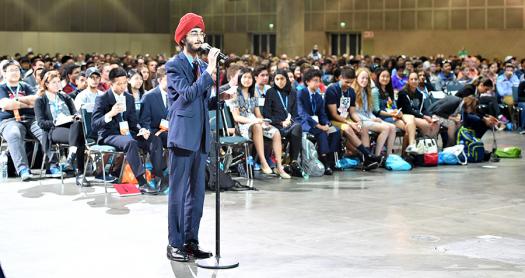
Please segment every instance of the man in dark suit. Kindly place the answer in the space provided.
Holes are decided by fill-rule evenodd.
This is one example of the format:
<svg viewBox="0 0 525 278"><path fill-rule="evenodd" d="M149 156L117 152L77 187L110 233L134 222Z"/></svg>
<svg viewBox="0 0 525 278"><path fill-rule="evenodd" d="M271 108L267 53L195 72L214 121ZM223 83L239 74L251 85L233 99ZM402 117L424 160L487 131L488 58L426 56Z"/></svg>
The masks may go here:
<svg viewBox="0 0 525 278"><path fill-rule="evenodd" d="M182 52L169 60L166 64L169 104L168 114L169 120L168 140L170 173L169 181L170 185L168 211L169 244L167 248L167 256L171 260L184 262L194 258L200 259L209 258L213 254L199 250L198 233L203 210L205 191L205 166L211 140L208 109L214 109L215 98L211 98L211 89L214 83L214 72L220 51L213 47L208 53L208 65L198 58L198 51L204 42L205 28L202 17L192 13L188 13L181 18L175 33L175 42L183 48Z"/></svg>
<svg viewBox="0 0 525 278"><path fill-rule="evenodd" d="M110 145L126 153L126 158L139 184L139 188L143 193L156 194L158 191L149 187L145 177L145 170L139 154L139 148L149 152L157 187L159 185L163 173L162 160L162 147L160 139L155 136L150 136L150 132L146 129L139 126L133 97L126 92L127 86L127 74L125 70L121 68L115 68L110 71L109 76L111 83L111 88L106 93L96 97L92 121L92 128L98 135L98 142L101 144Z"/></svg>
<svg viewBox="0 0 525 278"><path fill-rule="evenodd" d="M169 102L167 92L167 85L166 70L164 66L158 68L156 73L158 86L157 86L143 96L141 103L141 109L139 122L141 126L149 131L154 136L160 137L164 148L167 148L168 129L167 118L168 106Z"/></svg>
<svg viewBox="0 0 525 278"><path fill-rule="evenodd" d="M327 116L325 109L324 101L321 95L317 92L321 79L322 74L319 70L311 69L305 72L304 77L306 87L298 92L298 110L304 132L308 132L316 137L319 153L319 160L325 165L325 175L332 175L332 170L335 166L334 159L334 153L340 149L340 131L332 125Z"/></svg>

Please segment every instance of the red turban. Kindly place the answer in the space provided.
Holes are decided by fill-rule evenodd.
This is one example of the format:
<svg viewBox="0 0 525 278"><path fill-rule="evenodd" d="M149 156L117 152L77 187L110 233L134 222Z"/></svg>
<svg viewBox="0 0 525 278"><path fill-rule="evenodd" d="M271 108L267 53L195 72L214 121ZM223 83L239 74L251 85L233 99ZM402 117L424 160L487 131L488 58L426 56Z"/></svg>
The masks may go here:
<svg viewBox="0 0 525 278"><path fill-rule="evenodd" d="M190 32L190 30L197 27L202 29L203 33L205 30L205 25L202 17L196 14L192 13L188 13L181 17L181 18L175 32L175 36L174 38L176 43L180 45L180 41Z"/></svg>

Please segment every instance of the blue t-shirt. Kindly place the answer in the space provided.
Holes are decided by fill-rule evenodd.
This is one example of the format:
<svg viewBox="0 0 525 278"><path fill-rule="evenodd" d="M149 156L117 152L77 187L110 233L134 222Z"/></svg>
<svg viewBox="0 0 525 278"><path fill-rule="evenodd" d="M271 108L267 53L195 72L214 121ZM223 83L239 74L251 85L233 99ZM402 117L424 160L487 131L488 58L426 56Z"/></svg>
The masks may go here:
<svg viewBox="0 0 525 278"><path fill-rule="evenodd" d="M354 90L351 88L349 88L343 93L340 85L339 82L333 84L328 87L325 93L325 109L329 119L334 120L331 116L329 112L328 105L335 104L336 104L336 108L339 109L340 105L340 101L343 96L345 97L349 97L350 99L350 107L355 107L355 103L356 97ZM338 110L338 114L340 114Z"/></svg>
<svg viewBox="0 0 525 278"><path fill-rule="evenodd" d="M0 86L0 99L6 98L13 99L17 97L32 95L35 93L30 86L23 82L19 82L19 86L11 87L6 83L2 83ZM19 110L20 115L24 118L34 118L34 108L24 108ZM5 119L14 118L14 114L12 110L4 111L0 111L0 121Z"/></svg>

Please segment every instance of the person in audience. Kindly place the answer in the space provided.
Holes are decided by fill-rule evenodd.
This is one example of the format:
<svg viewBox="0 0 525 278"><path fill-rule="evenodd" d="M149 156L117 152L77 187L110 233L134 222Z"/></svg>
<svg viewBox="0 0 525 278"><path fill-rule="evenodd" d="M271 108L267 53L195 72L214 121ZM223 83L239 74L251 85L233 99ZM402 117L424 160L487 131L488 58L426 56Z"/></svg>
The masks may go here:
<svg viewBox="0 0 525 278"><path fill-rule="evenodd" d="M266 97L266 93L271 87L272 86L268 85L269 81L269 73L268 69L265 65L261 65L257 67L256 67L254 71L253 72L255 79L255 91L259 101L258 105L261 110L263 114L264 112L264 101Z"/></svg>
<svg viewBox="0 0 525 278"><path fill-rule="evenodd" d="M169 106L169 101L167 93L167 85L166 70L164 66L162 66L155 70L158 81L154 82L159 85L144 95L141 101L141 105L140 120L139 119L140 126L146 129L154 136L160 137L164 148L167 148L168 127L167 122L167 117Z"/></svg>
<svg viewBox="0 0 525 278"><path fill-rule="evenodd" d="M33 177L31 173L24 142L27 134L32 135L41 142L43 138L43 132L34 119L34 104L37 97L30 86L20 81L21 73L19 64L14 60L7 60L2 67L5 82L0 85L0 135L4 138L7 143L8 150L11 157L17 173L21 178L22 181L28 181Z"/></svg>
<svg viewBox="0 0 525 278"><path fill-rule="evenodd" d="M149 186L145 176L145 170L139 154L139 148L149 153L151 162L153 167L152 173L155 177L155 184L159 187L163 174L162 142L159 137L152 136L148 130L139 126L133 98L130 94L126 92L127 83L127 74L125 70L119 67L111 70L109 76L111 83L111 89L96 98L92 120L92 127L94 131L98 133L98 143L113 146L118 150L126 152L126 159L130 166L132 171L138 182L141 192L155 195L158 191Z"/></svg>
<svg viewBox="0 0 525 278"><path fill-rule="evenodd" d="M448 95L443 98L436 101L429 107L429 111L432 116L438 119L439 124L447 129L446 138L443 135L443 147L449 147L455 145L455 135L457 130L461 124L461 115L463 103L462 98L456 96Z"/></svg>
<svg viewBox="0 0 525 278"><path fill-rule="evenodd" d="M513 87L519 87L519 81L518 77L514 73L514 65L511 63L506 63L505 66L504 73L498 76L496 86L497 92L502 102L510 106L514 106L513 91Z"/></svg>
<svg viewBox="0 0 525 278"><path fill-rule="evenodd" d="M473 96L468 96L463 99L462 125L467 128L473 130L477 138L482 138L486 131L490 129L495 128L498 124L498 119L491 115L485 114L477 109L479 103L477 98Z"/></svg>
<svg viewBox="0 0 525 278"><path fill-rule="evenodd" d="M349 142L352 148L360 152L364 170L370 170L378 167L378 158L369 152L370 142L368 129L363 127L359 124L360 120L359 116L356 111L355 104L356 96L354 91L351 86L356 77L353 68L347 67L342 69L338 82L333 84L328 87L325 96L326 109L328 117L333 125L340 129Z"/></svg>
<svg viewBox="0 0 525 278"><path fill-rule="evenodd" d="M77 90L77 86L76 81L81 72L81 67L73 63L69 63L64 66L63 71L62 77L66 84L63 88L62 91L68 95L72 93Z"/></svg>
<svg viewBox="0 0 525 278"><path fill-rule="evenodd" d="M401 90L405 85L407 81L407 72L404 64L400 63L394 68L396 69L395 73L392 74L392 82L393 88L396 92L397 91Z"/></svg>
<svg viewBox="0 0 525 278"><path fill-rule="evenodd" d="M23 81L33 88L36 92L37 86L39 84L41 84L37 81L37 77L41 71L44 67L44 63L40 57L33 57L31 60L31 69L25 73L24 78L23 76Z"/></svg>
<svg viewBox="0 0 525 278"><path fill-rule="evenodd" d="M110 87L109 73L112 68L110 64L108 63L106 63L102 65L100 69L101 75L101 80L99 83L98 90L104 92L108 91Z"/></svg>
<svg viewBox="0 0 525 278"><path fill-rule="evenodd" d="M284 170L282 163L282 148L280 132L274 127L264 120L258 105L258 97L255 93L255 81L251 69L247 68L243 68L239 73L237 95L235 99L229 103L234 121L239 125L239 129L242 136L253 141L261 166L261 171L265 174L271 174L272 170L267 161L264 152L264 137L272 140L276 163L277 164L273 172L283 178L288 179L292 177Z"/></svg>
<svg viewBox="0 0 525 278"><path fill-rule="evenodd" d="M142 76L143 81L142 86L143 86L142 91L145 92L146 92L152 89L153 88L151 85L144 81L149 79L150 77L150 72L147 66L145 65L140 65L142 66L138 66L136 72L139 72Z"/></svg>
<svg viewBox="0 0 525 278"><path fill-rule="evenodd" d="M507 121L505 117L501 114L497 98L494 93L493 88L494 87L491 79L482 77L475 80L470 84L468 84L461 89L456 95L457 97L464 98L468 96L473 96L480 99L479 100L481 104L487 105L487 113L505 122Z"/></svg>
<svg viewBox="0 0 525 278"><path fill-rule="evenodd" d="M492 62L489 67L489 71L487 75L488 78L495 84L497 83L497 79L500 71L500 64L497 62Z"/></svg>
<svg viewBox="0 0 525 278"><path fill-rule="evenodd" d="M103 92L98 89L100 82L101 78L101 74L96 67L91 67L86 70L86 78L87 88L80 92L76 97L74 101L75 105L75 108L79 111L84 108L89 112L93 112L93 108L95 103L96 96L103 94Z"/></svg>
<svg viewBox="0 0 525 278"><path fill-rule="evenodd" d="M334 154L340 150L340 131L336 128L332 126L327 116L323 99L319 92L319 86L321 82L321 71L314 69L309 69L304 73L303 77L306 87L298 92L298 111L302 126L303 131L311 134L315 136L319 155L319 159L325 167L325 175L332 175L333 171L332 168L335 168L335 158Z"/></svg>
<svg viewBox="0 0 525 278"><path fill-rule="evenodd" d="M149 75L148 73L149 78L144 81L150 84L147 86L150 86L152 88L156 87L158 84L157 82L158 78L156 75L158 64L159 63L155 60L153 59L149 59L146 65L149 71Z"/></svg>
<svg viewBox="0 0 525 278"><path fill-rule="evenodd" d="M425 136L436 137L439 131L439 126L438 122L428 115L422 114L423 106L423 95L417 88L419 84L418 74L415 72L410 74L408 82L403 90L399 92L397 101L396 102L398 108L406 115L413 115L417 129ZM411 144L410 142L406 150L407 153L412 153L416 151L415 140Z"/></svg>
<svg viewBox="0 0 525 278"><path fill-rule="evenodd" d="M386 122L391 123L405 132L405 139L402 148L404 149L409 145L415 145L416 130L415 119L413 115L405 114L401 110L397 108L389 71L385 68L381 68L375 71L377 76L378 76L377 87L371 90L374 101L374 114Z"/></svg>
<svg viewBox="0 0 525 278"><path fill-rule="evenodd" d="M128 73L128 87L127 92L132 95L135 102L135 103L140 102L141 99L144 94L144 88L143 84L144 82L143 75L138 71L134 70L130 70Z"/></svg>
<svg viewBox="0 0 525 278"><path fill-rule="evenodd" d="M51 145L56 143L69 145L67 160L66 165L64 169L73 170L72 164L76 160L77 165L76 182L77 186L91 186L84 176L84 161L85 145L82 124L72 99L64 93L60 92L61 84L60 74L56 71L48 71L44 76L41 82L38 93L38 97L35 101L35 105L34 109L38 125L43 131L43 148L47 155L48 159L52 158L51 151ZM54 168L61 171L55 164Z"/></svg>
<svg viewBox="0 0 525 278"><path fill-rule="evenodd" d="M75 90L69 94L69 95L71 99L75 99L78 94L87 88L86 76L86 72L84 71L82 71L77 77L75 81L76 86L77 86Z"/></svg>
<svg viewBox="0 0 525 278"><path fill-rule="evenodd" d="M442 70L439 75L439 86L440 90L445 90L448 83L449 83L456 80L456 76L452 70L452 64L450 61L446 60L442 62L442 67L441 65Z"/></svg>
<svg viewBox="0 0 525 278"><path fill-rule="evenodd" d="M430 106L435 100L433 96L429 93L433 90L432 86L428 80L426 73L422 70L418 71L417 70L418 78L418 85L417 89L421 94L423 98L422 102L423 100L422 108L421 112L426 115L429 115L428 110Z"/></svg>
<svg viewBox="0 0 525 278"><path fill-rule="evenodd" d="M290 150L290 166L294 172L300 171L300 167L298 161L302 148L302 128L297 109L297 95L293 89L290 81L288 78L288 70L278 69L275 74L274 79L274 85L266 93L266 98L263 116L271 120L272 125L278 129L282 137L287 138Z"/></svg>
<svg viewBox="0 0 525 278"><path fill-rule="evenodd" d="M378 133L376 142L375 155L380 158L386 142L386 156L391 155L396 136L396 129L394 125L386 122L377 117L373 113L373 106L374 106L371 87L370 76L368 69L364 68L359 68L356 73L356 78L352 84L352 88L355 92L356 96L356 110L358 117L356 120L359 120L362 126L371 131Z"/></svg>

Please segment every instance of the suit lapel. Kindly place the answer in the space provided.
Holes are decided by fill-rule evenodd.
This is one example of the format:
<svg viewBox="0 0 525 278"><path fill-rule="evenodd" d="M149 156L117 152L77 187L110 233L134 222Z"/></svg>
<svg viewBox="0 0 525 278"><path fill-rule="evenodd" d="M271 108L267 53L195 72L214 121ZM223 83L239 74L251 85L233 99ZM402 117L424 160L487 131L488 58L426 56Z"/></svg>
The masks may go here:
<svg viewBox="0 0 525 278"><path fill-rule="evenodd" d="M193 73L192 68L187 59L184 53L185 52L180 52L178 56L178 60L179 59L181 64L183 67L183 71L186 76L189 83L192 83L193 81Z"/></svg>
<svg viewBox="0 0 525 278"><path fill-rule="evenodd" d="M162 93L160 89L160 88L157 87L154 92L155 95L158 103L162 108L162 115L166 114L167 110L162 97Z"/></svg>

